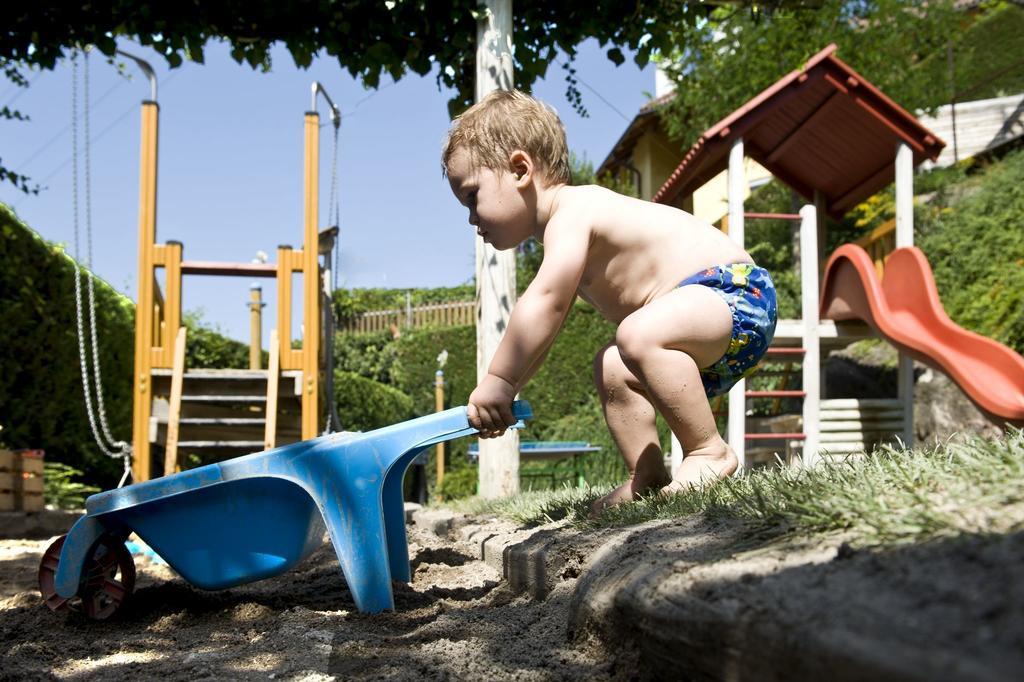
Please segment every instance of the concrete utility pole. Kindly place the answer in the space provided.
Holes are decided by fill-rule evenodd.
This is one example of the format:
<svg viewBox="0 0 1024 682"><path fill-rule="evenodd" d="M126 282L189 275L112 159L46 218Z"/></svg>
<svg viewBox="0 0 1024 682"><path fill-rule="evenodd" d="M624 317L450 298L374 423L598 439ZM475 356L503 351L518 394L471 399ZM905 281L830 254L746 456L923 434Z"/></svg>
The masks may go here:
<svg viewBox="0 0 1024 682"><path fill-rule="evenodd" d="M478 381L484 377L508 322L516 297L516 273L515 250L499 252L476 237L477 371ZM512 89L513 80L512 39L512 0L485 0L479 4L481 15L478 21L477 38L475 96L477 102L490 92L500 89ZM519 491L519 439L517 431L509 431L501 439L480 439L479 495L490 498L512 495Z"/></svg>

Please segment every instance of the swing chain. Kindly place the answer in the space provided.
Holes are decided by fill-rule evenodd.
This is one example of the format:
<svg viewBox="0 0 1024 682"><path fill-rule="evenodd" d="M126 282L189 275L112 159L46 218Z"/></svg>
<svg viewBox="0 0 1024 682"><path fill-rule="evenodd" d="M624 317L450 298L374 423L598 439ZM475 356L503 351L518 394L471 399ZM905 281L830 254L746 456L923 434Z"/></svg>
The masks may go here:
<svg viewBox="0 0 1024 682"><path fill-rule="evenodd" d="M92 256L90 147L89 134L89 90L88 47L84 53L83 93L85 102L84 112L86 235L87 247L85 268L81 266L80 258L78 176L78 72L77 51L72 54L72 184L73 218L75 253L75 292L77 333L81 376L88 417L93 437L100 450L109 457L121 457L124 461L124 470L118 486L122 487L130 474L132 447L127 442L116 440L111 434L106 418L98 346L95 297L93 277L90 272ZM93 372L90 372L83 322L81 282L83 275L87 278L90 311L89 320L92 349ZM96 393L96 407L94 411L90 373ZM97 412L100 421L97 429Z"/></svg>

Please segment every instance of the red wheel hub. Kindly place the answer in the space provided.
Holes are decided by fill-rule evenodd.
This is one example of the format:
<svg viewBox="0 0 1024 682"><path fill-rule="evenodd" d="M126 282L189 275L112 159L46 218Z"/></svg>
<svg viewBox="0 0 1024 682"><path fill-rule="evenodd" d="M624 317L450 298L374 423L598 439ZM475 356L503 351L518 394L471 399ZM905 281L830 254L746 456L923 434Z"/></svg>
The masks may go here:
<svg viewBox="0 0 1024 682"><path fill-rule="evenodd" d="M94 620L102 620L110 617L118 610L133 591L136 578L134 560L121 539L105 533L92 546L83 565L79 588L75 596L69 598L61 597L55 589L55 578L62 548L67 536L60 536L48 547L41 560L38 576L40 592L47 606L54 611L77 611Z"/></svg>

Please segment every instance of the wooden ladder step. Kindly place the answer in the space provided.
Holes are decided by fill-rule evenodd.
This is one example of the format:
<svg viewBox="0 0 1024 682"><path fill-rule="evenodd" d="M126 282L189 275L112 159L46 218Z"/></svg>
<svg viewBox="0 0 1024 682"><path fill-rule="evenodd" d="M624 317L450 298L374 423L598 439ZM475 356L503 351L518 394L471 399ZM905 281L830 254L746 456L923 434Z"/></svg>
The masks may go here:
<svg viewBox="0 0 1024 682"><path fill-rule="evenodd" d="M785 433L762 432L758 433L749 433L745 434L745 439L750 440L802 440L806 439L806 434L797 432Z"/></svg>
<svg viewBox="0 0 1024 682"><path fill-rule="evenodd" d="M898 399L857 399L853 398L847 399L837 398L839 399L824 399L820 401L820 407L822 410L835 409L893 409L898 408L902 409L902 405Z"/></svg>
<svg viewBox="0 0 1024 682"><path fill-rule="evenodd" d="M264 444L262 440L256 441L180 441L178 445L180 449L199 449L222 448L228 448L249 449L255 451L260 451L264 449Z"/></svg>
<svg viewBox="0 0 1024 682"><path fill-rule="evenodd" d="M182 418L179 423L185 425L218 425L231 426L254 425L263 425L267 421L263 418Z"/></svg>
<svg viewBox="0 0 1024 682"><path fill-rule="evenodd" d="M745 391L745 397L750 398L777 398L788 397L801 398L806 396L806 392L802 390L772 390L754 391Z"/></svg>
<svg viewBox="0 0 1024 682"><path fill-rule="evenodd" d="M858 421L821 421L820 426L820 432L851 432L866 433L889 432L900 432L904 426L902 419L897 421L870 421L866 422Z"/></svg>
<svg viewBox="0 0 1024 682"><path fill-rule="evenodd" d="M213 402L262 403L266 402L266 395L183 395L181 399L184 402Z"/></svg>
<svg viewBox="0 0 1024 682"><path fill-rule="evenodd" d="M899 420L903 419L903 414L902 409L896 409L882 408L880 409L851 409L847 410L833 409L824 409L820 410L820 419L823 421L856 420L866 421Z"/></svg>

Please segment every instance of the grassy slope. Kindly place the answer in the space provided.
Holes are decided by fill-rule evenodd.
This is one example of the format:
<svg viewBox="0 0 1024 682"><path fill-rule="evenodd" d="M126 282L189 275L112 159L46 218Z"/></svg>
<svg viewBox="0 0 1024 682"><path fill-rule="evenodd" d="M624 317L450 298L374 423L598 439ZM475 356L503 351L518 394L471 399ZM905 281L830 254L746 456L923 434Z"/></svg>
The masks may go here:
<svg viewBox="0 0 1024 682"><path fill-rule="evenodd" d="M745 520L752 534L823 533L842 531L851 534L853 544L867 545L905 543L965 533L1003 534L1024 528L1024 431L1015 430L994 441L975 437L937 447L904 451L884 448L871 457L807 469L791 467L761 469L701 490L694 490L665 499L654 497L607 510L597 520L586 515L590 504L605 488L527 493L510 499L491 501L476 499L464 501L458 509L472 513L493 513L530 526L567 516L573 524L583 527L626 525L657 519L702 514L710 520L723 518Z"/></svg>

